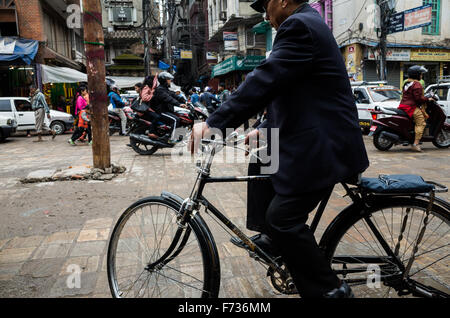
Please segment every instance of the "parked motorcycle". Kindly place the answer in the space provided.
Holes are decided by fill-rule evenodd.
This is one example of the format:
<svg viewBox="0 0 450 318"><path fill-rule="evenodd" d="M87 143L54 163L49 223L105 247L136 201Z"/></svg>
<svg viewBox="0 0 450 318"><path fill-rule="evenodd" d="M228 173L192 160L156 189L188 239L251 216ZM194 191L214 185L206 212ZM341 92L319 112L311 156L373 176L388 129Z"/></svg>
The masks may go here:
<svg viewBox="0 0 450 318"><path fill-rule="evenodd" d="M383 118L373 120L372 123L369 136L373 136L373 143L376 148L381 151L387 151L395 145L400 145L407 146L413 144L415 139L415 131L414 133L415 124L413 120L402 110L394 108L389 108L377 107L371 112L374 118L383 115L390 115ZM436 103L437 95L430 93L425 97L431 97L435 100L427 102L427 112L429 116L422 140L422 142L432 142L437 148L448 148L450 145L450 125L446 122L446 115L441 107Z"/></svg>
<svg viewBox="0 0 450 318"><path fill-rule="evenodd" d="M156 127L152 126L151 115L148 110L142 108L142 106L135 105L131 107L135 112L132 119L130 129L130 145L133 149L133 150L142 155L151 155L159 149L166 148L172 148L177 144L168 143L172 128L166 124L161 122L156 122ZM184 134L179 135L178 142L187 141L195 121L204 121L208 118L209 114L206 108L200 103L193 104L187 103L188 108L174 107L174 113L178 118L177 128L184 128L185 130Z"/></svg>
<svg viewBox="0 0 450 318"><path fill-rule="evenodd" d="M111 136L116 132L120 133L121 131L121 120L118 114L110 110L108 110L109 128L109 135ZM132 119L133 115L132 117L133 112L131 108L129 107L124 107L123 109L126 116L127 117L126 132L129 133L130 127L130 123Z"/></svg>

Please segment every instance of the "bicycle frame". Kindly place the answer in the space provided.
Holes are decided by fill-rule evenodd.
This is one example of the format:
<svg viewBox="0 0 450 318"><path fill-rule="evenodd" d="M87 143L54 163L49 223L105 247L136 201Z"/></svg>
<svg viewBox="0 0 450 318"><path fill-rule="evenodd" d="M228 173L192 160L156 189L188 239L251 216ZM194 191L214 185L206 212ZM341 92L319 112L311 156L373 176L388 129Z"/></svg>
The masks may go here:
<svg viewBox="0 0 450 318"><path fill-rule="evenodd" d="M151 264L148 264L147 269L151 270L163 266L168 263L178 255L182 250L187 241L190 234L190 230L187 224L191 218L195 217L199 210L201 205L205 207L205 212L210 212L224 225L232 232L243 241L250 251L254 253L268 266L282 275L285 279L289 276L278 261L266 253L256 245L230 220L223 214L203 195L203 191L206 185L210 183L227 183L257 181L264 181L270 179L270 175L245 176L233 177L210 177L210 170L211 166L217 147L213 147L208 156L202 165L197 165L199 172L190 197L183 201L180 208L178 223L179 227L170 246L164 255L157 261ZM386 253L386 256L368 256L364 259L370 264L378 264L387 269L392 268L395 272L395 266L403 272L405 267L386 241L373 223L369 216L365 216L365 220ZM364 194L356 188L350 188L346 183L342 183L342 185L353 202L346 210L355 210L363 211L367 206L367 201ZM315 232L333 191L333 187L321 201L316 212L310 227L311 231ZM336 258L336 262L345 261L345 263L361 263L362 258L355 261L351 255L344 255ZM342 274L348 273L365 272L368 270L365 266L360 268L347 269L336 271ZM382 281L396 278L396 274L390 274L381 278ZM223 142L218 144L225 145ZM209 141L211 144L215 141ZM338 214L335 220L339 218Z"/></svg>

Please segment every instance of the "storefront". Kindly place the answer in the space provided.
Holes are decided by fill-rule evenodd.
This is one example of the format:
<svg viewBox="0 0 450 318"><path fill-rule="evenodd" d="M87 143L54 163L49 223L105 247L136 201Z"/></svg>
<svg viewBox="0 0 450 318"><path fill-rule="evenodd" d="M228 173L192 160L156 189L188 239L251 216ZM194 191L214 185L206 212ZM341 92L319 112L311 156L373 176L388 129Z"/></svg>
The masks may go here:
<svg viewBox="0 0 450 318"><path fill-rule="evenodd" d="M439 78L449 74L450 54L450 49L444 48L435 48L413 47L402 45L391 45L387 47L386 63L387 80L389 84L400 87L402 82L407 78L407 69L413 65L423 65L428 69L428 73L423 77L427 86L436 83ZM342 52L350 80L357 81L379 81L379 76L377 68L380 58L380 54L375 42L367 45L356 43L342 48Z"/></svg>
<svg viewBox="0 0 450 318"><path fill-rule="evenodd" d="M29 86L37 83L37 73L33 62L38 50L39 45L38 41L25 39L16 37L0 37L0 97L11 96L28 96L29 92Z"/></svg>
<svg viewBox="0 0 450 318"><path fill-rule="evenodd" d="M213 67L211 78L215 79L219 79L219 81L225 83L226 89L232 89L238 87L245 79L246 75L261 63L265 58L265 56L249 56L243 57L237 56L233 56L229 58L218 64Z"/></svg>

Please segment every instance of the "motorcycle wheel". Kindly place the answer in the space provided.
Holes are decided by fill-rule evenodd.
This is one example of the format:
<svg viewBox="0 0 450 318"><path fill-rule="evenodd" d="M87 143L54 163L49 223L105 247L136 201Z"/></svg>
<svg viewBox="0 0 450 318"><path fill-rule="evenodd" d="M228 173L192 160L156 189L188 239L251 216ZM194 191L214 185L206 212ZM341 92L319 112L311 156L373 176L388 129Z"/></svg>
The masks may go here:
<svg viewBox="0 0 450 318"><path fill-rule="evenodd" d="M450 132L446 131L443 129L441 129L441 130L436 136L432 142L437 148L448 148L450 145Z"/></svg>
<svg viewBox="0 0 450 318"><path fill-rule="evenodd" d="M130 144L133 150L139 154L142 155L151 155L156 152L159 148L156 146L151 146L143 144L136 140L130 138Z"/></svg>
<svg viewBox="0 0 450 318"><path fill-rule="evenodd" d="M375 134L373 138L373 143L376 148L381 151L388 151L394 144L393 142L381 136L381 131Z"/></svg>

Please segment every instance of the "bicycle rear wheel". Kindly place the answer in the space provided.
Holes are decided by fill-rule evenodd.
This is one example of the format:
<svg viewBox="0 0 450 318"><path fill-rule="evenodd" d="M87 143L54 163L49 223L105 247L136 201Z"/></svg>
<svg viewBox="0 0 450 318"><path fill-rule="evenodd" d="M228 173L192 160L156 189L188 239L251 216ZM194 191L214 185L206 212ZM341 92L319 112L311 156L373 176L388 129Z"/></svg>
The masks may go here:
<svg viewBox="0 0 450 318"><path fill-rule="evenodd" d="M179 229L177 222L180 205L162 197L150 197L136 202L123 213L116 225L111 236L108 249L107 262L108 278L111 292L114 297L182 298L213 297L218 297L220 281L220 273L218 256L214 241L202 219L198 215L192 219L177 240L176 234ZM170 254L166 253L174 240L177 244Z"/></svg>
<svg viewBox="0 0 450 318"><path fill-rule="evenodd" d="M346 281L352 288L356 297L384 298L411 297L450 297L450 275L448 258L450 254L450 211L437 205L433 205L423 237L413 258L413 251L424 224L428 202L422 200L410 198L389 198L385 197L374 202L364 213L359 210L348 210L342 217L338 217L324 237L321 246L325 247L327 255L331 261L332 267L341 279ZM410 259L414 260L408 272L407 267ZM391 250L393 255L386 251L386 245ZM382 239L376 236L381 235Z"/></svg>

